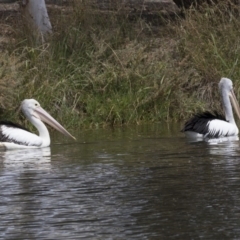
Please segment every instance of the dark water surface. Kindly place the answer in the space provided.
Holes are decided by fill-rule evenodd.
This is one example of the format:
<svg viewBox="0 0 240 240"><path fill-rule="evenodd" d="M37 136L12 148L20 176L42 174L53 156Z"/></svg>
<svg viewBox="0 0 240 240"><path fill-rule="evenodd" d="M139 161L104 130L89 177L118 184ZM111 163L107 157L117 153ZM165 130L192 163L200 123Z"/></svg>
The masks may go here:
<svg viewBox="0 0 240 240"><path fill-rule="evenodd" d="M180 126L158 125L99 130L84 131L77 134L77 143L58 134L53 136L51 149L28 150L0 152L0 239L104 239L240 239L240 149L239 142L225 142L218 144L208 144L203 142L189 143L179 131Z"/></svg>

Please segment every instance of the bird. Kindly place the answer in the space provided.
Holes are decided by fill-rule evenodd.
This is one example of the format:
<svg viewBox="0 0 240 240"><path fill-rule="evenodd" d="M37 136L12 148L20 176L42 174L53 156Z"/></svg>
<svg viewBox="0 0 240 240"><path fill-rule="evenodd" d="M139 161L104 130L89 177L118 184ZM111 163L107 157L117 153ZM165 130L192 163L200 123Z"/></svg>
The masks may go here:
<svg viewBox="0 0 240 240"><path fill-rule="evenodd" d="M39 136L33 133L32 133L22 126L16 123L9 121L0 121L0 146L6 149L25 148L42 148L50 146L50 137L49 132L47 128L43 122L48 124L63 134L76 140L74 136L73 136L59 123L48 113L42 108L39 102L34 99L26 99L21 102L20 108L27 119L35 126L39 133Z"/></svg>
<svg viewBox="0 0 240 240"><path fill-rule="evenodd" d="M207 111L200 113L195 114L191 119L186 122L181 132L184 132L187 137L193 139L214 139L227 137L238 136L239 130L236 124L233 113L232 106L233 105L235 112L240 120L240 108L233 90L233 85L232 81L228 78L222 77L218 85L220 93L222 98L223 107L224 113L225 111L225 116L224 116L216 111L213 112Z"/></svg>

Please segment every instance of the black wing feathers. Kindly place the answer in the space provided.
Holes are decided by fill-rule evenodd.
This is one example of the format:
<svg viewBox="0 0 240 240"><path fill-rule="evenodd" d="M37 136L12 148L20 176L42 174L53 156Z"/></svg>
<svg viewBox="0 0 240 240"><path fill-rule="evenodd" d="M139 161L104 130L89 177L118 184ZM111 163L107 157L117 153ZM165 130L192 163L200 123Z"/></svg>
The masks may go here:
<svg viewBox="0 0 240 240"><path fill-rule="evenodd" d="M190 131L196 132L200 134L206 135L207 133L207 137L212 138L216 138L220 136L221 134L221 132L220 131L210 132L208 126L210 121L217 119L219 120L226 121L225 117L222 115L216 112L212 113L208 111L205 112L196 114L190 120L185 123L184 127L181 131L181 132Z"/></svg>

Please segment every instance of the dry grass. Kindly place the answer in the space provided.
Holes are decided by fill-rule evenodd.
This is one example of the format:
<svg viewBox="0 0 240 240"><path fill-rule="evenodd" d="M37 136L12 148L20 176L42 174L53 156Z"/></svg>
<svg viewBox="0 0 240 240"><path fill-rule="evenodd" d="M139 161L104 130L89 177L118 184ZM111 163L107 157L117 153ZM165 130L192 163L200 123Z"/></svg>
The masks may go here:
<svg viewBox="0 0 240 240"><path fill-rule="evenodd" d="M136 17L134 21L129 19L127 14L112 12L100 13L86 3L62 8L56 7L49 8L49 12L54 28L54 33L48 43L40 46L36 42L23 27L20 21L16 22L12 29L14 44L8 44L8 51L4 50L0 60L4 62L0 69L1 74L0 85L9 81L8 87L13 93L11 102L7 104L7 98L2 94L1 107L5 109L17 106L22 99L33 97L39 100L43 106L53 106L49 111L64 122L68 120L69 126L91 126L95 127L107 125L127 124L154 121L167 121L183 119L195 112L206 108L220 108L217 86L220 77L225 76L233 79L237 90L239 89L239 63L238 59L240 46L238 31L240 23L238 19L238 9L227 1L213 6L204 6L199 9L191 9L186 12L186 18L175 21L167 21L158 26Z"/></svg>

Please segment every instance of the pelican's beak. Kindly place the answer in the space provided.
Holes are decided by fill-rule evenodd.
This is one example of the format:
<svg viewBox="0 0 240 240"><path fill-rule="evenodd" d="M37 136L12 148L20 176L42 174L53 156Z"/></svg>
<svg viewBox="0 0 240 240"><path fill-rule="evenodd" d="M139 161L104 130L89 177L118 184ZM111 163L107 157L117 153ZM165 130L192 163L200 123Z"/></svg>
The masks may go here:
<svg viewBox="0 0 240 240"><path fill-rule="evenodd" d="M234 90L231 90L229 96L235 111L236 111L236 113L239 119L240 119L240 108L236 97L233 91Z"/></svg>
<svg viewBox="0 0 240 240"><path fill-rule="evenodd" d="M48 124L58 131L65 135L74 139L75 140L77 139L73 136L59 123L48 113L41 107L37 107L34 111L34 116L38 118L44 122Z"/></svg>

